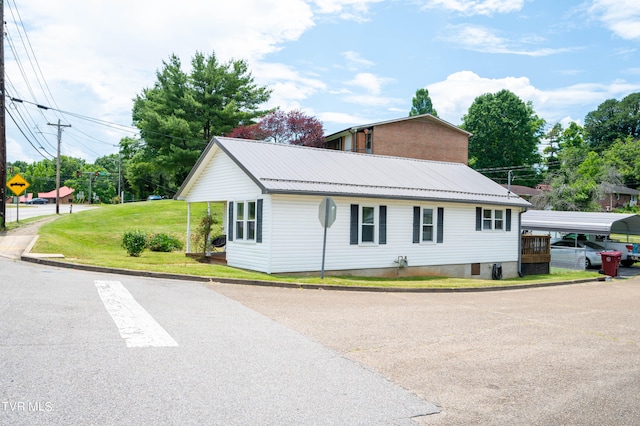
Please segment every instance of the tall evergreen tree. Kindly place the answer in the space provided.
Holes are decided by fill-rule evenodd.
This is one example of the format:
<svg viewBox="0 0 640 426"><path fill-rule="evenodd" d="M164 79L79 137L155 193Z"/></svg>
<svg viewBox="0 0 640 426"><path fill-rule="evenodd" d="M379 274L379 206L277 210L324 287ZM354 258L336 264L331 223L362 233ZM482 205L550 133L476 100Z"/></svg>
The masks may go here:
<svg viewBox="0 0 640 426"><path fill-rule="evenodd" d="M135 98L132 115L134 124L139 128L144 147L148 151L144 157L151 160L152 165L169 173L172 177L172 182L167 183L174 189L180 185L213 135L223 135L241 124L251 124L253 120L267 113L258 107L269 99L270 92L267 88L256 85L246 63L241 60L219 63L214 53L207 57L197 51L191 62L191 73L185 73L182 69L180 59L172 54L167 62L163 61L163 68L156 73L157 80L152 88L146 88Z"/></svg>
<svg viewBox="0 0 640 426"><path fill-rule="evenodd" d="M416 91L416 93L412 101L412 107L410 111L409 116L413 116L425 114L429 113L430 114L437 117L437 112L433 106L432 101L429 95L428 89L424 88L421 88Z"/></svg>

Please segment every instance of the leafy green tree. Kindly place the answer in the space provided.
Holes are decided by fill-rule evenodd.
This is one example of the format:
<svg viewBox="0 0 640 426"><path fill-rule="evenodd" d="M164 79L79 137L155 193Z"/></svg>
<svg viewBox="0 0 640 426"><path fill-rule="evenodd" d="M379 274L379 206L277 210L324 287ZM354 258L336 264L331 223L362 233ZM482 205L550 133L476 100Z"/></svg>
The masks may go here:
<svg viewBox="0 0 640 426"><path fill-rule="evenodd" d="M598 153L602 153L612 145L616 140L626 138L628 135L635 139L640 138L640 92L628 95L620 101L613 99L609 99L600 104L596 110L589 112L585 118L585 123L584 128L586 132L588 141L592 149Z"/></svg>
<svg viewBox="0 0 640 426"><path fill-rule="evenodd" d="M628 186L637 187L640 183L640 139L635 139L628 135L626 138L616 140L611 146L603 155L604 161L611 167L616 169L620 174L623 182Z"/></svg>
<svg viewBox="0 0 640 426"><path fill-rule="evenodd" d="M416 93L412 100L412 107L409 114L410 117L429 113L430 114L437 117L438 116L437 112L433 107L432 101L429 95L428 89L424 88L421 88L416 91Z"/></svg>
<svg viewBox="0 0 640 426"><path fill-rule="evenodd" d="M547 179L550 189L542 194L533 198L532 202L536 208L550 208L563 211L598 211L602 209L598 203L608 191L610 185L620 185L622 181L619 172L613 167L600 155L590 150L582 160L561 161L561 168ZM569 147L565 155L570 152L578 152L576 147Z"/></svg>
<svg viewBox="0 0 640 426"><path fill-rule="evenodd" d="M157 80L152 88L146 88L134 101L132 116L134 124L139 128L145 154L132 157L130 161L141 160L151 163L153 167L145 166L147 170L154 168L166 171L171 178L167 183L174 192L182 182L213 135L224 135L240 124L252 124L255 119L267 113L258 107L269 99L270 90L256 85L246 63L242 60L220 64L214 54L207 57L197 51L191 62L192 69L190 75L182 71L180 59L172 54L167 62L163 61L163 68L156 73ZM132 177L133 170L128 170L127 174Z"/></svg>
<svg viewBox="0 0 640 426"><path fill-rule="evenodd" d="M469 141L469 165L476 169L518 167L528 167L534 172L534 167L541 159L538 151L538 147L545 123L543 119L539 118L534 111L531 103L525 103L507 89L493 94L485 94L476 98L463 118L462 128L474 134Z"/></svg>
<svg viewBox="0 0 640 426"><path fill-rule="evenodd" d="M155 161L153 151L147 147L144 141L135 138L125 137L120 142L120 152L122 156L122 172L125 196L125 200L141 200L152 194L167 195L172 195L172 189L165 184L171 177L169 172L163 168Z"/></svg>
<svg viewBox="0 0 640 426"><path fill-rule="evenodd" d="M567 128L563 130L559 140L560 149L563 149L573 147L585 147L584 128L575 122L571 122Z"/></svg>
<svg viewBox="0 0 640 426"><path fill-rule="evenodd" d="M12 176L16 174L23 174L26 170L29 164L23 161L15 161L7 164L7 180L11 179Z"/></svg>
<svg viewBox="0 0 640 426"><path fill-rule="evenodd" d="M47 159L35 162L28 166L23 177L30 183L30 186L27 191L36 194L40 192L47 192L55 189L56 166L54 161Z"/></svg>
<svg viewBox="0 0 640 426"><path fill-rule="evenodd" d="M29 164L22 162L15 162L14 172L19 173L29 182L30 186L27 192L36 194L40 192L48 192L56 189L56 171L57 163L55 159L45 159ZM72 179L75 175L76 171L82 168L86 161L79 158L70 157L62 155L60 158L60 178L61 186L65 185L67 180Z"/></svg>
<svg viewBox="0 0 640 426"><path fill-rule="evenodd" d="M588 145L584 139L583 134L583 128L573 121L567 128L563 130L559 137L559 148L557 153L558 163L558 169L575 169L585 160L590 150Z"/></svg>

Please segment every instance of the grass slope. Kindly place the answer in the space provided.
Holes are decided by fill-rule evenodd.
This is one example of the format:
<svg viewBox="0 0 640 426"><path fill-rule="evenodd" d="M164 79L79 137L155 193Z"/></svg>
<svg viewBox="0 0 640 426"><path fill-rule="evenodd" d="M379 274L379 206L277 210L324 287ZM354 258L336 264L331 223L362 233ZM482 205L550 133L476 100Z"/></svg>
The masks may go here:
<svg viewBox="0 0 640 426"><path fill-rule="evenodd" d="M579 279L597 276L595 272L558 271L550 275L525 277L516 279L495 281L489 280L424 277L389 279L354 277L326 277L323 281L318 277L285 277L242 270L221 265L203 264L185 256L184 252L161 253L145 250L140 257L130 257L121 245L123 232L134 230L143 230L148 234L165 233L186 242L187 212L187 203L171 200L163 200L103 206L99 208L62 216L58 219L40 228L38 242L32 251L36 253L62 253L68 262L118 268L225 278L306 283L315 284L319 283L336 285L359 286L456 288L513 285ZM191 206L191 231L193 235L206 211L206 203L198 203ZM222 204L211 204L212 213L222 224ZM221 233L221 224L211 234L215 235ZM192 240L192 251L199 251Z"/></svg>

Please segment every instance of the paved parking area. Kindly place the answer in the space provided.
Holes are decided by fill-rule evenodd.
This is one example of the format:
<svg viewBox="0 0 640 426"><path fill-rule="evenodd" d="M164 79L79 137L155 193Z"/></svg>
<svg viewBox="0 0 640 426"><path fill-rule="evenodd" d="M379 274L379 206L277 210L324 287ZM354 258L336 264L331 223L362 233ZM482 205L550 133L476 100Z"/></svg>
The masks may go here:
<svg viewBox="0 0 640 426"><path fill-rule="evenodd" d="M211 283L211 288L306 335L379 372L425 399L440 404L442 413L417 419L424 425L509 424L555 424L606 425L640 424L640 278L533 289L471 293L380 293L270 288Z"/></svg>

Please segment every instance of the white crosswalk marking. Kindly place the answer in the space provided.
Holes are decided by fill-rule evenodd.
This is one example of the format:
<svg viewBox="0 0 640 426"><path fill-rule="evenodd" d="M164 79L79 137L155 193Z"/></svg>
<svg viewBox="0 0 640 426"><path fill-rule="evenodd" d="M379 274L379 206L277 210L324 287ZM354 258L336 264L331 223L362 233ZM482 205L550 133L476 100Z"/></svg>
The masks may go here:
<svg viewBox="0 0 640 426"><path fill-rule="evenodd" d="M155 347L178 346L178 344L133 297L125 287L118 281L106 281L96 280L94 282L100 296L107 310L116 324L123 339L125 339L127 347Z"/></svg>

